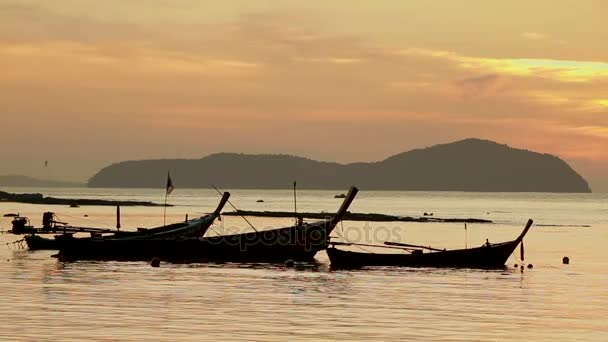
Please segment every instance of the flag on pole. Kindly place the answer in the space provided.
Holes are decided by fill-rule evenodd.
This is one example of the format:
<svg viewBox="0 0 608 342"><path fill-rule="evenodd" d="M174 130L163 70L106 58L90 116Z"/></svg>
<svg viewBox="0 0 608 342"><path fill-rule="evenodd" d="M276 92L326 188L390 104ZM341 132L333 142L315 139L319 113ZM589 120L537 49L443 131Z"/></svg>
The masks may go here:
<svg viewBox="0 0 608 342"><path fill-rule="evenodd" d="M163 222L163 226L167 225L166 224L166 214L167 202L168 196L174 189L173 183L170 176L170 172L168 171L167 177L166 190L164 208Z"/></svg>
<svg viewBox="0 0 608 342"><path fill-rule="evenodd" d="M166 188L166 195L172 194L171 193L174 189L173 183L169 173L168 174Z"/></svg>

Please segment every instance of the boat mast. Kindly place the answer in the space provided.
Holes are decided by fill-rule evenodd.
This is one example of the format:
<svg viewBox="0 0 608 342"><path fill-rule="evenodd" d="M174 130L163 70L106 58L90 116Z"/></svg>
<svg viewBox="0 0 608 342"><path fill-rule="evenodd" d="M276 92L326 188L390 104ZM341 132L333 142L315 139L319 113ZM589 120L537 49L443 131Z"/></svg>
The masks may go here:
<svg viewBox="0 0 608 342"><path fill-rule="evenodd" d="M120 221L120 207L121 206L117 205L116 217L117 221L116 226L117 230L120 230L121 226Z"/></svg>
<svg viewBox="0 0 608 342"><path fill-rule="evenodd" d="M468 247L468 235L467 224L465 221L464 225L465 235L465 249L469 248Z"/></svg>
<svg viewBox="0 0 608 342"><path fill-rule="evenodd" d="M296 181L294 181L293 183L293 187L294 205L294 212L295 226L298 226L298 220L297 207L297 203L296 186Z"/></svg>

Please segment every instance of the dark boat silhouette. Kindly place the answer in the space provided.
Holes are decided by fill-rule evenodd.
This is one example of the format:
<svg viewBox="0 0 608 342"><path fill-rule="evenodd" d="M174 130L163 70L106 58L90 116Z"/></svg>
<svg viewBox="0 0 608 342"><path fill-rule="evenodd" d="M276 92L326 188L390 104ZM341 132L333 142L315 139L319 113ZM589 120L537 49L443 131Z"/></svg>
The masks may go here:
<svg viewBox="0 0 608 342"><path fill-rule="evenodd" d="M343 217L358 192L357 188L351 187L347 196L335 215L324 220L312 223L299 222L293 226L263 231L199 238L188 238L180 237L156 239L138 239L134 240L118 239L61 239L58 257L64 260L141 260L149 261L154 258L174 262L257 262L282 263L288 260L299 261L312 261L318 251L326 249L328 245L328 236Z"/></svg>
<svg viewBox="0 0 608 342"><path fill-rule="evenodd" d="M343 250L335 247L341 245L358 245L337 242L327 249L327 253L330 260L332 269L355 269L373 266L429 267L476 268L490 269L495 268L504 268L507 260L520 243L523 243L523 239L534 222L529 220L521 233L515 240L493 244L487 243L482 246L474 248L454 250L442 250L413 245L396 243L384 243L391 248L403 249L403 253L381 253L359 252ZM522 260L523 258L523 247L522 249Z"/></svg>
<svg viewBox="0 0 608 342"><path fill-rule="evenodd" d="M29 226L22 227L24 222L28 222L27 218L19 217L13 220L13 228L12 232L16 234L28 234L24 238L30 250L50 249L55 250L59 249L61 241L77 241L77 243L83 243L92 240L101 240L108 239L130 241L142 239L155 239L168 238L180 236L197 237L203 237L213 223L220 215L220 213L229 199L231 193L225 192L213 213L198 218L154 228L138 228L137 231L120 231L109 229L85 227L79 227L69 226L53 220L53 213L45 213L43 216L43 228L36 228ZM74 237L74 233L89 233L92 237ZM59 234L50 239L39 235L40 234Z"/></svg>

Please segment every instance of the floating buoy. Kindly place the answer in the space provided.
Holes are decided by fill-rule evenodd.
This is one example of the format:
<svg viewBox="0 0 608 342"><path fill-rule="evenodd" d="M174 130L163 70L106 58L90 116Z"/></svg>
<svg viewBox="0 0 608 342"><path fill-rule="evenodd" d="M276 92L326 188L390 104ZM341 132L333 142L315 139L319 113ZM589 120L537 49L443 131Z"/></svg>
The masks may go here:
<svg viewBox="0 0 608 342"><path fill-rule="evenodd" d="M563 264L569 264L570 260L569 257L565 256L564 256L562 260Z"/></svg>
<svg viewBox="0 0 608 342"><path fill-rule="evenodd" d="M295 262L291 259L289 259L285 261L284 264L285 267L291 268L295 266Z"/></svg>
<svg viewBox="0 0 608 342"><path fill-rule="evenodd" d="M160 267L160 259L158 258L153 258L150 263L151 266L154 267Z"/></svg>
<svg viewBox="0 0 608 342"><path fill-rule="evenodd" d="M532 264L528 264L527 267L528 269L532 269L533 267L533 265Z"/></svg>

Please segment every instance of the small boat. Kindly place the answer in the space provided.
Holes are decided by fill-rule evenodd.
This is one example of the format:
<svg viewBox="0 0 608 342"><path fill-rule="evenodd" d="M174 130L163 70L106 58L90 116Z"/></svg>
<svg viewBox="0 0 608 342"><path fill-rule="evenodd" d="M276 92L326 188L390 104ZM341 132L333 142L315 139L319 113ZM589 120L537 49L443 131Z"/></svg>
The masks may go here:
<svg viewBox="0 0 608 342"><path fill-rule="evenodd" d="M444 250L414 245L388 242L383 245L363 245L368 246L402 249L402 253L378 253L347 251L336 247L340 245L350 245L355 246L364 244L332 242L332 246L326 250L330 260L332 269L355 269L372 266L430 267L473 268L491 269L496 268L504 268L507 260L518 245L522 244L522 261L523 259L523 239L534 222L529 220L521 233L515 240L499 243L487 243L482 246L474 248L454 250Z"/></svg>
<svg viewBox="0 0 608 342"><path fill-rule="evenodd" d="M238 234L196 238L180 237L130 240L120 239L61 239L59 249L59 258L66 261L79 260L132 260L149 261L154 258L174 262L252 262L283 263L287 260L299 261L312 261L317 252L327 248L329 235L335 227L342 219L359 190L352 186L348 195L335 215L324 220L311 223L299 222L293 226L282 228Z"/></svg>
<svg viewBox="0 0 608 342"><path fill-rule="evenodd" d="M29 250L57 250L58 246L57 241L53 238L43 237L39 235L31 234L33 235L26 235L24 238Z"/></svg>
<svg viewBox="0 0 608 342"><path fill-rule="evenodd" d="M114 233L118 230L103 228L83 227L77 226L71 226L64 222L59 221L54 212L43 212L42 227L34 227L30 222L29 218L18 214L13 214L12 227L13 228L7 232L17 235L34 234L48 234L71 233L82 233L101 234Z"/></svg>
<svg viewBox="0 0 608 342"><path fill-rule="evenodd" d="M57 225L64 223L51 220L50 224L48 219L53 217L52 213L44 213L43 218L43 228L34 228L27 225L25 231L29 232L29 235L25 236L25 240L30 250L51 249L58 250L61 242L65 240L86 241L86 240L111 239L130 241L142 239L159 239L179 236L196 237L202 237L220 214L231 194L225 191L220 202L214 212L208 215L198 218L168 225L149 229L143 228L138 228L137 231L122 231L98 228L80 227L76 227L64 225ZM62 233L52 238L46 238L39 235L46 233ZM90 233L91 237L84 237L80 238L74 237L74 233ZM22 221L18 223L18 227L24 222L28 222L26 217L18 217ZM16 232L20 232L24 228L18 228ZM15 231L15 224L13 224L13 231ZM110 233L110 235L102 235Z"/></svg>

